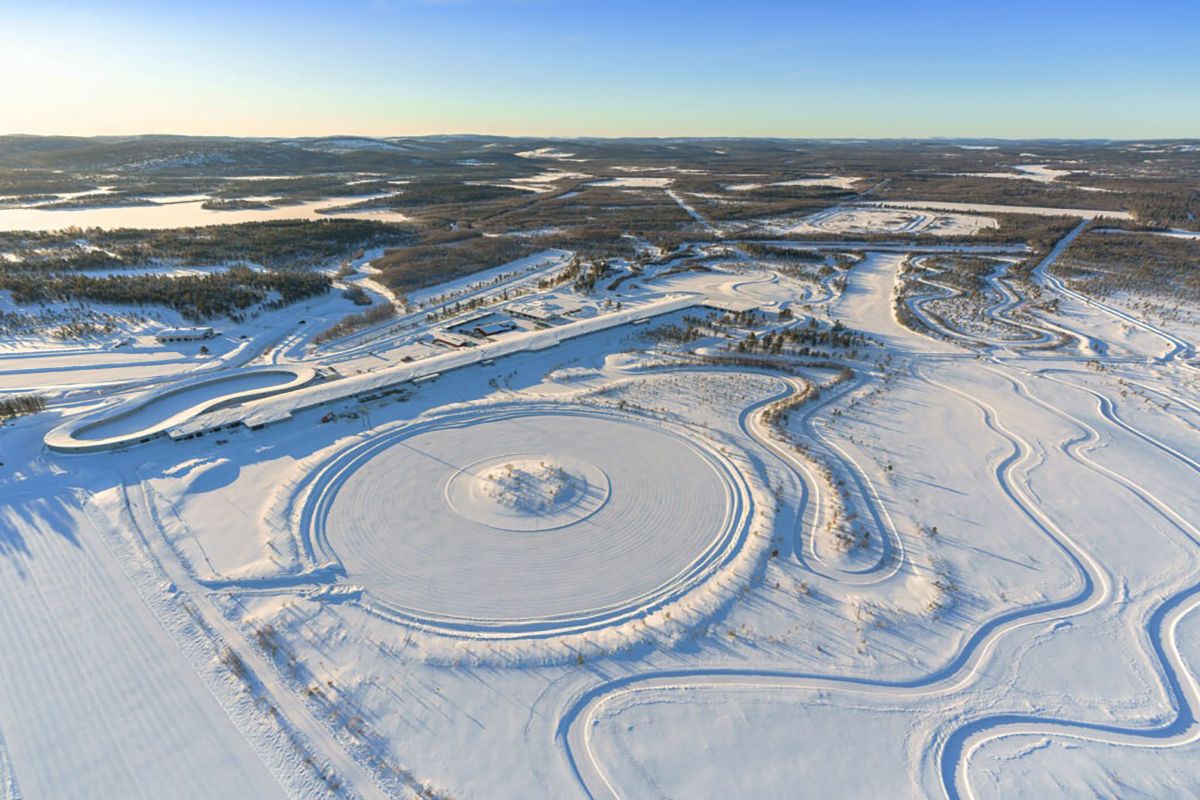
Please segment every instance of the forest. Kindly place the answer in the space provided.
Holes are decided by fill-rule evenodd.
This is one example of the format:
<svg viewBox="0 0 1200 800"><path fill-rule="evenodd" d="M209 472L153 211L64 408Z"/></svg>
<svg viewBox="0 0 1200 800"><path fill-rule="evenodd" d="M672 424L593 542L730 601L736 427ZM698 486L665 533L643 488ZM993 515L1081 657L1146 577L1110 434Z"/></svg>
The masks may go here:
<svg viewBox="0 0 1200 800"><path fill-rule="evenodd" d="M1125 291L1158 296L1174 304L1200 302L1200 242L1147 233L1089 231L1073 242L1052 270L1087 292L1106 296Z"/></svg>
<svg viewBox="0 0 1200 800"><path fill-rule="evenodd" d="M204 266L234 263L246 263L275 268L292 268L324 265L366 247L402 245L414 239L409 227L369 220L338 219L334 220L289 220L157 230L125 229L69 229L53 232L0 232L0 250L20 256L19 269L51 272L146 267L167 263L185 266Z"/></svg>
<svg viewBox="0 0 1200 800"><path fill-rule="evenodd" d="M174 276L155 274L94 277L76 273L46 275L27 272L0 272L0 290L10 290L15 302L22 304L82 301L128 305L157 305L174 309L189 320L199 321L221 316L237 320L250 307L260 303L266 309L276 308L327 292L331 286L331 278L321 273L302 271L258 271L243 267L233 267L225 271L201 275Z"/></svg>

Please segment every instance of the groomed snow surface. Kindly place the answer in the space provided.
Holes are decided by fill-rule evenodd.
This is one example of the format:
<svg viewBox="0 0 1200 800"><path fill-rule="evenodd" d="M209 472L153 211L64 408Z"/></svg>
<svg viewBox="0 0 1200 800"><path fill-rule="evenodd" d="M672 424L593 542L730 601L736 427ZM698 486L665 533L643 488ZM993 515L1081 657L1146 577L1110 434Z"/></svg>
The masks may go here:
<svg viewBox="0 0 1200 800"><path fill-rule="evenodd" d="M175 643L144 602L73 493L25 494L6 486L0 518L0 686L0 797L123 797L132 798L249 796L284 797L285 793Z"/></svg>
<svg viewBox="0 0 1200 800"><path fill-rule="evenodd" d="M1082 225L1018 281L1011 251L988 251L997 261L978 298L955 296L920 252L981 252L961 245L855 244L866 256L831 276L752 257L727 243L688 257L707 268L679 271L670 259L611 290L535 289L569 254L511 266L428 293L429 302L476 299L505 314L497 293L530 288L520 303L557 302L569 315L462 349L425 342L424 310L324 347L310 347L312 332L346 311L331 300L266 315L249 339L177 374L176 355L103 346L0 352L0 372L27 386L55 386L40 370L88 368L50 395L50 410L4 423L0 439L0 797L786 797L1194 796L1200 788L1197 666L1200 594L1200 385L1194 343L1200 330L1142 319L1136 305L1083 296L1055 275L1055 263ZM826 357L742 360L711 330L680 346L679 332L714 309L760 309L756 333L840 323L868 338ZM990 225L989 209L850 206L798 221L813 232L969 233ZM108 444L105 452L63 452L43 446L64 435ZM183 420L190 431L214 430L186 440L147 436ZM919 292L896 299L898 281L916 281Z"/></svg>
<svg viewBox="0 0 1200 800"><path fill-rule="evenodd" d="M337 463L337 479L322 488L312 532L344 567L349 581L365 588L375 602L415 619L437 620L451 628L503 631L596 625L672 598L705 574L707 562L723 553L746 520L733 475L724 473L725 466L686 440L633 419L579 409L489 411L370 438L351 464Z"/></svg>

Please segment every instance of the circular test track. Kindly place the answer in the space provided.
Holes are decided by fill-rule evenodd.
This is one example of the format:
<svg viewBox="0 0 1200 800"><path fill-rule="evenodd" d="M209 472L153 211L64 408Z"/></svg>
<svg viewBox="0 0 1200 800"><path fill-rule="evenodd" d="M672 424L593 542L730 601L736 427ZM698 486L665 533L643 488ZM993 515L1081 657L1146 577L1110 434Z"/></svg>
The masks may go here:
<svg viewBox="0 0 1200 800"><path fill-rule="evenodd" d="M427 632L471 639L542 639L606 628L644 617L683 598L737 559L748 536L756 505L741 469L722 452L673 425L610 410L556 403L518 403L462 409L379 432L338 453L314 472L295 525L301 547L314 564L337 564L349 583L362 589L359 604L371 613ZM513 464L563 470L573 482L567 497L545 525L529 524L539 513L496 503L480 487Z"/></svg>

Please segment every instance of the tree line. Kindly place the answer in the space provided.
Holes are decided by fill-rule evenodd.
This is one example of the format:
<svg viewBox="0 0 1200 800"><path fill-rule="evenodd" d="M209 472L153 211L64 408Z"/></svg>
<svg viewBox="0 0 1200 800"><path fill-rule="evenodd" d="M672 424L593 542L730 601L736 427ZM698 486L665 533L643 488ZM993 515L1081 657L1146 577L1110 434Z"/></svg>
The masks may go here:
<svg viewBox="0 0 1200 800"><path fill-rule="evenodd" d="M18 395L0 398L0 419L6 419L39 412L46 408L46 400L42 395Z"/></svg>
<svg viewBox="0 0 1200 800"><path fill-rule="evenodd" d="M153 274L95 277L74 273L46 275L26 272L0 272L0 289L11 291L15 302L22 304L83 301L129 305L158 305L174 309L189 320L198 321L221 316L239 319L242 312L258 303L268 309L277 308L327 292L331 286L330 277L320 273L296 271L258 271L243 267L234 267L227 270L203 275L176 276Z"/></svg>
<svg viewBox="0 0 1200 800"><path fill-rule="evenodd" d="M5 268L54 272L143 267L166 263L188 266L207 266L243 262L274 268L320 265L357 249L380 245L400 245L414 240L409 227L370 220L336 219L329 220L286 220L161 230L76 228L52 232L0 232L0 250L17 254L23 260Z"/></svg>

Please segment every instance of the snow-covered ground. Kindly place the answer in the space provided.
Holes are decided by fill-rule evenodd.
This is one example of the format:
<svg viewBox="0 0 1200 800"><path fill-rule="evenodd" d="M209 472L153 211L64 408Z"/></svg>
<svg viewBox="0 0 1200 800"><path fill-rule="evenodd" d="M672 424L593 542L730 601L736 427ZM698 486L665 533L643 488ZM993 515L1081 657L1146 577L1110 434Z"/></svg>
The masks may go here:
<svg viewBox="0 0 1200 800"><path fill-rule="evenodd" d="M1073 216L1088 219L1107 218L1111 219L1132 220L1132 215L1123 211L1096 209L1072 209L1032 206L1021 206L956 202L928 201L870 201L866 205L882 208L926 210L955 212L1025 214L1039 216Z"/></svg>
<svg viewBox="0 0 1200 800"><path fill-rule="evenodd" d="M563 161L586 161L586 159L580 158L576 158L574 153L565 151L552 147L543 147L532 150L524 151L515 153L516 156L529 159L547 159Z"/></svg>
<svg viewBox="0 0 1200 800"><path fill-rule="evenodd" d="M758 189L767 186L798 187L828 187L850 189L862 179L855 177L833 176L826 176L822 177L813 177L766 183L747 183L729 184L724 187L731 191L742 191Z"/></svg>
<svg viewBox="0 0 1200 800"><path fill-rule="evenodd" d="M1024 180L1047 184L1058 182L1062 178L1083 172L1083 170L1064 169L1043 164L1023 164L1012 166L1013 172L972 172L948 173L955 176L1017 180ZM1108 192L1108 189L1070 184L1071 188L1092 192Z"/></svg>
<svg viewBox="0 0 1200 800"><path fill-rule="evenodd" d="M1021 180L1028 180L1043 183L1051 183L1063 177L1071 174L1075 171L1053 168L1043 164L1026 164L1024 165L1013 165L1014 172L976 172L954 173L952 174L962 176L995 178Z"/></svg>
<svg viewBox="0 0 1200 800"><path fill-rule="evenodd" d="M269 767L238 729L236 714L246 721L245 711L226 709L185 654L197 630L166 630L128 576L110 542L119 535L90 518L85 499L69 486L41 483L29 492L6 486L0 514L0 584L4 585L0 616L0 716L2 723L0 785L4 797L143 797L286 796Z"/></svg>
<svg viewBox="0 0 1200 800"><path fill-rule="evenodd" d="M499 183L494 185L505 186L525 190L536 193L547 193L555 190L557 182L574 179L586 179L592 176L584 173L561 170L547 170L535 175L511 179L505 183Z"/></svg>
<svg viewBox="0 0 1200 800"><path fill-rule="evenodd" d="M660 188L670 185L673 179L664 177L636 176L621 177L607 178L593 182L589 185L607 187L628 188Z"/></svg>
<svg viewBox="0 0 1200 800"><path fill-rule="evenodd" d="M1200 232L1180 229L1170 229L1166 230L1158 230L1141 232L1163 237L1193 240L1200 240ZM1095 233L1117 235L1134 233L1136 232L1113 228L1096 228Z"/></svg>
<svg viewBox="0 0 1200 800"><path fill-rule="evenodd" d="M795 246L810 259L751 255L730 242L706 243L580 294L562 276L574 254L552 250L412 295L400 316L321 346L313 336L353 307L335 294L223 328L207 353L152 342L170 314L126 323L84 345L20 339L0 352L3 386L46 393L50 408L0 426L0 797L135 796L559 797L896 796L1190 796L1198 790L1196 606L1200 605L1200 402L1193 329L1139 317L1137 304L1087 298L1055 277L1053 264L1082 226L1030 271L1019 248L854 243ZM922 210L854 206L833 208L802 223L821 233L972 232L991 224L988 207ZM957 296L928 257L959 252L993 258L978 297ZM46 447L62 429L124 439L97 453L63 453ZM379 296L365 253L347 280ZM180 433L139 443L145 430Z"/></svg>
<svg viewBox="0 0 1200 800"><path fill-rule="evenodd" d="M918 234L932 236L953 236L972 235L982 229L996 227L996 222L992 218L963 213L939 214L899 209L850 206L838 206L795 220L767 220L763 227L768 231L780 234L835 234L849 236L868 234Z"/></svg>

